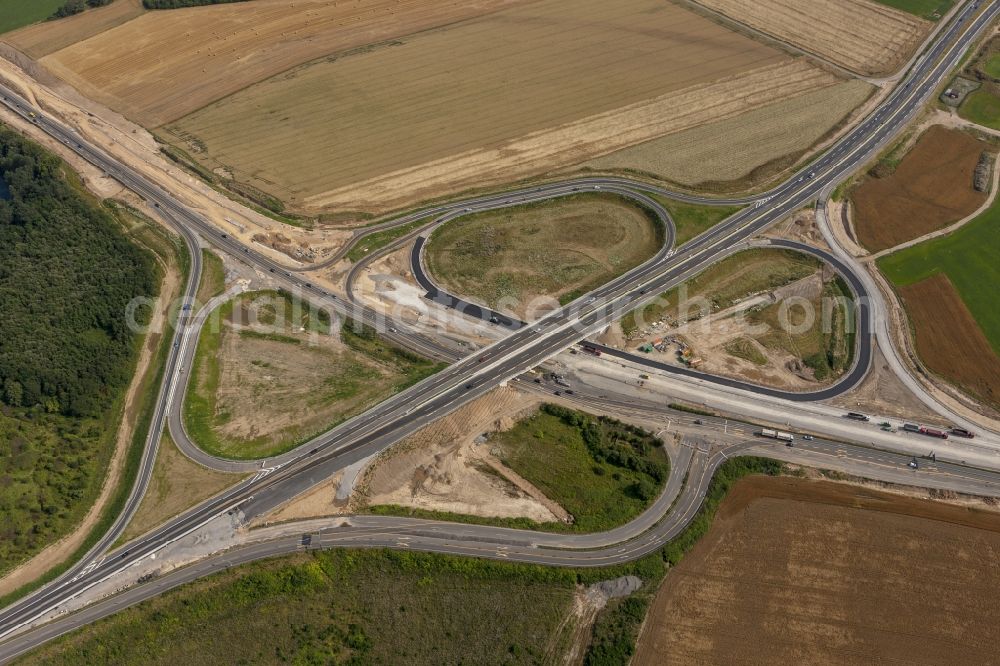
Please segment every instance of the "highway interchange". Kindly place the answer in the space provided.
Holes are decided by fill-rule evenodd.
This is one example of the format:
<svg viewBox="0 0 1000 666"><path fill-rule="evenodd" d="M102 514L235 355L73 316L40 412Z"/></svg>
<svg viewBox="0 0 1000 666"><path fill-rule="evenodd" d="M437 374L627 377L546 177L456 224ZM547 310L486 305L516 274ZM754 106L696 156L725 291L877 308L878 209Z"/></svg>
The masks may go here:
<svg viewBox="0 0 1000 666"><path fill-rule="evenodd" d="M194 352L199 320L178 327L138 477L124 512L98 545L66 574L0 612L0 660L8 660L44 640L84 624L99 616L229 564L293 550L301 545L292 537L232 551L167 575L152 585L140 585L82 611L18 633L72 598L131 567L222 514L235 510L247 520L262 515L347 465L383 449L429 423L531 369L742 246L767 227L818 198L877 154L906 124L1000 11L996 2L970 3L951 20L879 107L800 172L772 190L753 199L714 201L721 204L756 202L680 248L672 248L672 237L655 258L528 327L519 328L489 347L457 360L457 350L395 322L388 327L381 313L310 285L293 270L219 232L173 195L84 140L76 132L33 108L13 91L0 86L5 105L150 202L185 239L193 264L184 297L193 302L200 273L200 237L338 313L377 327L387 338L452 364L446 369L276 460L271 460L272 473L242 482L112 553L107 553L139 505L149 481L164 424L183 438L179 399ZM710 455L694 452L687 465L673 464L675 474L686 473L687 483L672 480L660 500L636 522L611 533L577 536L572 544L545 542L569 537L480 526L372 517L359 519L352 528L323 532L313 544L397 547L404 536L408 548L568 566L598 566L631 560L656 550L683 528L696 512L713 471L728 456L767 447L756 439L734 449ZM705 201L625 178L581 178L453 202L398 218L374 229L510 206L587 189L628 192L633 199L652 192L694 202ZM859 330L860 354L850 375L854 381L866 373L870 360L871 328ZM952 464L947 473L979 484L1000 481L993 472ZM849 267L838 268L864 303L870 290ZM818 440L810 446L865 451L846 444ZM877 454L898 463L910 455L881 451Z"/></svg>

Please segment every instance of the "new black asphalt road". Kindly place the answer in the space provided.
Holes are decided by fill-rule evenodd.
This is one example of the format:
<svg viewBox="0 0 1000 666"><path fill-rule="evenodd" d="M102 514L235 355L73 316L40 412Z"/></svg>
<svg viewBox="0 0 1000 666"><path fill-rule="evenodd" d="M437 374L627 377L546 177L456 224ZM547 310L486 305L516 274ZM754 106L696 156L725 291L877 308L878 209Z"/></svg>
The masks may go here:
<svg viewBox="0 0 1000 666"><path fill-rule="evenodd" d="M247 482L192 509L102 560L92 560L78 573L58 579L0 613L0 639L70 599L236 506L249 516L260 514L287 499L361 452L379 450L586 337L633 308L701 270L765 228L813 200L822 189L839 181L872 157L896 135L934 91L968 47L997 15L1000 5L994 0L978 14L972 2L959 12L889 97L869 116L799 174L771 192L766 200L732 217L664 259L647 263L539 322L454 365L313 442L297 458L267 476ZM525 549L524 559L554 565L593 566L632 559L652 551L677 533L695 512L715 462L709 460L700 474L693 467L683 497L660 529L648 530L642 537L615 548L581 551ZM96 149L87 147L58 123L42 117L38 125L156 205L211 238L212 242L263 269L285 270L214 230L169 194ZM420 547L434 551L482 555L493 546L488 539L467 540L469 525L452 530L449 524L432 524L436 535L424 537ZM397 545L398 535L352 540L352 545ZM296 282L311 297L329 296L311 285ZM27 117L28 109L22 99L7 103Z"/></svg>

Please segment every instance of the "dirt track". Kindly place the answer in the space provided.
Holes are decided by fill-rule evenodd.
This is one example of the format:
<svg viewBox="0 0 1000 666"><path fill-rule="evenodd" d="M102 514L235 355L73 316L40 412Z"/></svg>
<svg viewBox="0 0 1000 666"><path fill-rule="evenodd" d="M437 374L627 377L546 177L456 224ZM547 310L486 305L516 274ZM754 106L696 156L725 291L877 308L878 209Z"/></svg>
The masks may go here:
<svg viewBox="0 0 1000 666"><path fill-rule="evenodd" d="M996 627L1000 617L1000 574L994 565L1000 550L1000 517L997 513L879 492L850 485L786 478L753 477L737 483L708 533L663 582L641 636L635 664L876 664L994 664Z"/></svg>
<svg viewBox="0 0 1000 666"><path fill-rule="evenodd" d="M981 154L987 146L964 131L934 125L926 131L890 176L883 178L868 177L853 193L855 227L860 241L868 250L877 251L892 247L947 226L976 211L986 200L988 194L974 190L973 175Z"/></svg>

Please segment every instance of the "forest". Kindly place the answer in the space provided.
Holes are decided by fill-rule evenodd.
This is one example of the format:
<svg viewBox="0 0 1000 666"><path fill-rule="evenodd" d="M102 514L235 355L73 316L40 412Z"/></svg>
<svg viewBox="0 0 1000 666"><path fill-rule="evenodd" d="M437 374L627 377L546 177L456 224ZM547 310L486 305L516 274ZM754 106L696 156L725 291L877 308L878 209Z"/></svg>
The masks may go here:
<svg viewBox="0 0 1000 666"><path fill-rule="evenodd" d="M96 416L112 401L115 394L129 382L136 339L126 323L126 307L133 298L154 296L158 289L153 262L148 253L130 242L112 217L66 181L61 160L7 128L0 125L0 194L0 301L0 401L13 408L40 406L47 412L75 416Z"/></svg>

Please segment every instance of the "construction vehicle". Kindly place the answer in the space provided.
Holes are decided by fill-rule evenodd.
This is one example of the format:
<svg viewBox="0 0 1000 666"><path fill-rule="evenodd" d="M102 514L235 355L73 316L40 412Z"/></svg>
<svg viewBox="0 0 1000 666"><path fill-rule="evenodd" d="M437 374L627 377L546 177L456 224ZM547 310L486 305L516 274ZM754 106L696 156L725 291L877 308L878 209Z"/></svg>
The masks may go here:
<svg viewBox="0 0 1000 666"><path fill-rule="evenodd" d="M913 432L920 433L921 428L918 424L908 423L903 424L903 430L909 432Z"/></svg>
<svg viewBox="0 0 1000 666"><path fill-rule="evenodd" d="M846 414L846 418L859 421L866 421L864 422L870 421L870 417L862 413L856 412L850 412Z"/></svg>
<svg viewBox="0 0 1000 666"><path fill-rule="evenodd" d="M975 437L974 433L964 428L958 427L950 427L950 433L957 436L965 438L971 439Z"/></svg>
<svg viewBox="0 0 1000 666"><path fill-rule="evenodd" d="M790 445L794 440L794 436L790 433L765 428L760 431L760 436L786 442Z"/></svg>
<svg viewBox="0 0 1000 666"><path fill-rule="evenodd" d="M934 437L942 439L948 439L948 434L943 431L934 428L924 427L920 427L919 433L927 436Z"/></svg>

